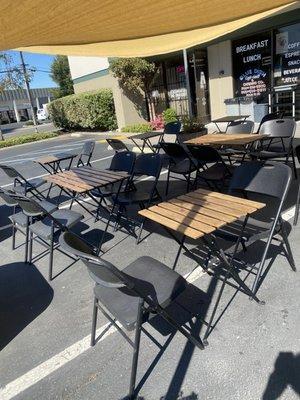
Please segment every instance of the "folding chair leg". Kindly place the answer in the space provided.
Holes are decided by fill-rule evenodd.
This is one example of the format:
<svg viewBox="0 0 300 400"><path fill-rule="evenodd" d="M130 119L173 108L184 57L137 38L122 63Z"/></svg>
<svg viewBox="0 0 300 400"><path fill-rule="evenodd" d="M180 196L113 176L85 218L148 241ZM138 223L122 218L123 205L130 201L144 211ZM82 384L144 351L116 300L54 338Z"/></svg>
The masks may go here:
<svg viewBox="0 0 300 400"><path fill-rule="evenodd" d="M16 227L14 221L12 224L12 250L15 250L16 234Z"/></svg>
<svg viewBox="0 0 300 400"><path fill-rule="evenodd" d="M26 220L26 225L25 242L25 263L28 263L28 256L29 242L28 244L29 236L29 217L27 217Z"/></svg>
<svg viewBox="0 0 300 400"><path fill-rule="evenodd" d="M293 148L291 153L293 165L295 179L298 179L298 177L296 165L294 152Z"/></svg>
<svg viewBox="0 0 300 400"><path fill-rule="evenodd" d="M95 344L96 329L97 325L98 306L98 300L94 297L93 311L92 322L91 340L91 346L94 346Z"/></svg>
<svg viewBox="0 0 300 400"><path fill-rule="evenodd" d="M170 169L168 169L166 184L166 188L165 195L168 196L169 186L170 173Z"/></svg>
<svg viewBox="0 0 300 400"><path fill-rule="evenodd" d="M136 244L139 244L143 229L145 221L145 219L144 217L141 223L139 233L137 239Z"/></svg>
<svg viewBox="0 0 300 400"><path fill-rule="evenodd" d="M281 223L281 235L286 248L287 253L287 257L293 271L296 271L296 267L292 252L289 242L286 230L284 224L283 220Z"/></svg>
<svg viewBox="0 0 300 400"><path fill-rule="evenodd" d="M53 264L53 259L54 243L54 239L53 224L52 226L52 233L50 241L49 252L49 271L48 276L50 282L52 280Z"/></svg>
<svg viewBox="0 0 300 400"><path fill-rule="evenodd" d="M295 213L294 218L293 225L297 225L299 215L300 201L300 184L299 184L296 203L295 209Z"/></svg>
<svg viewBox="0 0 300 400"><path fill-rule="evenodd" d="M142 323L143 310L144 306L143 307L144 302L141 298L140 300L138 310L138 316L136 325L135 336L134 347L132 363L131 376L130 380L129 395L129 399L134 399L135 386L137 370L139 351L140 346L140 342Z"/></svg>

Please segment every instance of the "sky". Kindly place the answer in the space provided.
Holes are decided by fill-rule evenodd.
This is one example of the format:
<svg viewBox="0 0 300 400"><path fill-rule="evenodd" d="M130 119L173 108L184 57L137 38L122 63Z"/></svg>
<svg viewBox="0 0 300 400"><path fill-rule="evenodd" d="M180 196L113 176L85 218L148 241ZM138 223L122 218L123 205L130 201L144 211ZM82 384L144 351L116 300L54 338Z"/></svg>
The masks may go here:
<svg viewBox="0 0 300 400"><path fill-rule="evenodd" d="M58 86L52 80L49 74L51 64L55 56L51 56L42 54L38 54L23 52L24 60L27 67L34 67L38 70L34 75L30 85L31 89L32 88L53 87ZM19 52L15 51L8 51L13 60L15 65L20 65L20 57ZM47 72L40 72L45 71Z"/></svg>

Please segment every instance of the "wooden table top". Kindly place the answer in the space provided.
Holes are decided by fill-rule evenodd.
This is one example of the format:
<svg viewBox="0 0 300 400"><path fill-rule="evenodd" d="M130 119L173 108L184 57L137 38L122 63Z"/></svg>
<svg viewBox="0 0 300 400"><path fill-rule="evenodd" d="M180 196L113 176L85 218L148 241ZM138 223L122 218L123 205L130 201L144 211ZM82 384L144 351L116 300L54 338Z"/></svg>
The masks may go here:
<svg viewBox="0 0 300 400"><path fill-rule="evenodd" d="M242 217L255 212L259 209L263 208L266 204L250 200L203 189L199 189L180 196L170 200L140 211L139 214L166 227L167 228L180 233L192 239L198 239L207 234L211 233L217 229Z"/></svg>
<svg viewBox="0 0 300 400"><path fill-rule="evenodd" d="M219 123L224 122L228 123L240 120L241 119L245 119L249 117L251 115L237 115L233 116L224 116L220 118L212 120L211 122L215 123Z"/></svg>
<svg viewBox="0 0 300 400"><path fill-rule="evenodd" d="M146 140L155 137L159 136L163 133L162 132L156 131L154 132L148 132L136 134L132 136L128 137L131 139L135 139Z"/></svg>
<svg viewBox="0 0 300 400"><path fill-rule="evenodd" d="M261 140L268 136L261 134L247 134L243 133L239 134L239 133L234 134L220 133L218 134L209 134L200 136L196 138L191 139L183 143L186 144L203 145L246 145L256 141Z"/></svg>
<svg viewBox="0 0 300 400"><path fill-rule="evenodd" d="M77 154L67 153L58 153L60 154L45 156L40 158L33 161L39 164L49 164L53 163L58 162L72 158L74 158L78 155Z"/></svg>
<svg viewBox="0 0 300 400"><path fill-rule="evenodd" d="M130 176L127 172L117 171L104 170L100 170L87 166L82 167L77 167L70 170L57 173L52 175L48 175L44 177L45 180L53 184L55 184L63 188L79 193L84 193L94 189L118 182L127 178Z"/></svg>

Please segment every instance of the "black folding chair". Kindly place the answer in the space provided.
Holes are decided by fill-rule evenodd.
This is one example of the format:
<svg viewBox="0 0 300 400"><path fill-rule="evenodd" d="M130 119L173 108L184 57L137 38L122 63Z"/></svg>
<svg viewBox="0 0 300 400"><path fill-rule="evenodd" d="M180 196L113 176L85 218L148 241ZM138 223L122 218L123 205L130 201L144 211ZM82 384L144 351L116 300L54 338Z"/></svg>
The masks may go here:
<svg viewBox="0 0 300 400"><path fill-rule="evenodd" d="M253 159L268 161L266 160L279 160L284 159L286 164L288 163L290 156L292 159L295 177L297 178L297 172L293 147L293 141L296 129L296 123L293 119L289 118L283 118L285 119L269 120L266 121L261 125L259 133L267 135L267 138L261 141L261 145L256 151L250 152L250 157Z"/></svg>
<svg viewBox="0 0 300 400"><path fill-rule="evenodd" d="M183 176L187 183L187 191L189 191L191 176L192 172L196 171L197 167L195 163L189 155L185 150L183 146L177 143L173 143L161 142L161 147L165 153L168 157L169 161L168 167L168 171L166 183L166 190L165 194L168 195L169 187L169 183L171 174L175 175L179 175Z"/></svg>
<svg viewBox="0 0 300 400"><path fill-rule="evenodd" d="M227 165L219 153L216 149L210 146L206 145L201 145L201 146L189 144L187 148L192 157L196 160L197 164L197 172L195 182L196 185L199 178L205 181L208 186L212 189L220 190L224 185L227 178L231 177L233 169L233 166ZM218 185L221 184L221 187Z"/></svg>
<svg viewBox="0 0 300 400"><path fill-rule="evenodd" d="M244 248L245 248L258 241L267 239L252 288L253 293L256 293L261 284L266 258L268 254L272 240L279 240L276 236L281 236L280 240L291 267L295 271L296 269L294 260L288 239L285 223L281 215L284 203L290 186L292 174L290 167L276 162L268 162L266 165L261 162L247 162L237 167L230 182L229 191L230 194L237 193L243 194L247 196L251 195L263 195L268 199L267 204L271 209L265 208L265 213L272 214L267 222L260 217L249 217L243 234L242 241ZM237 236L228 227L218 231L218 235L228 240L232 240L236 241Z"/></svg>
<svg viewBox="0 0 300 400"><path fill-rule="evenodd" d="M45 198L42 193L37 189L47 182L41 178L36 178L28 180L20 173L17 170L10 166L2 164L0 164L0 167L3 171L8 177L13 179L13 185L14 191L20 194L27 195L25 194L30 193L38 199Z"/></svg>
<svg viewBox="0 0 300 400"><path fill-rule="evenodd" d="M25 262L27 262L28 254L28 245L29 223L29 218L22 211L18 211L18 203L15 198L11 197L17 194L13 191L0 188L0 196L4 203L9 207L13 207L13 213L8 217L12 223L12 250L16 249L15 248L16 234L16 230L26 236L25 243ZM40 200L42 201L37 200L38 205L39 204L50 213L57 209L57 206L45 200Z"/></svg>
<svg viewBox="0 0 300 400"><path fill-rule="evenodd" d="M201 340L192 335L188 328L177 323L166 309L185 289L188 283L182 276L162 263L150 257L141 257L130 264L121 271L112 264L94 255L93 250L78 238L70 233L64 233L60 238L61 247L66 251L82 260L88 268L90 276L95 281L91 341L91 346L95 346L96 340L97 314L99 309L103 314L122 335L133 348L133 353L129 391L129 399L135 398L135 386L140 344L141 331L145 332L148 337L152 337L143 326L152 316L159 315L174 328L179 331L194 345L200 349L204 349ZM133 342L125 331L135 330L135 338ZM122 326L117 324L117 320Z"/></svg>
<svg viewBox="0 0 300 400"><path fill-rule="evenodd" d="M129 151L122 151L120 152L116 152L112 159L110 166L107 170L114 171L121 171L129 173L127 174L132 174L136 158L136 153ZM100 198L99 206L97 210L95 220L99 220L99 214L102 202L107 198L118 192L120 183L116 183L118 184L108 186L103 188L92 191L92 196ZM122 191L128 189L128 181ZM133 183L131 183L131 189L134 189Z"/></svg>
<svg viewBox="0 0 300 400"><path fill-rule="evenodd" d="M275 112L270 113L266 114L261 120L258 129L256 133L261 133L260 130L260 129L264 122L271 120L282 119L284 116L284 112L280 111L277 111Z"/></svg>
<svg viewBox="0 0 300 400"><path fill-rule="evenodd" d="M52 280L53 262L53 254L55 249L60 251L57 239L60 232L68 231L83 219L83 215L77 212L67 209L59 209L50 213L39 203L32 199L18 194L12 194L11 197L18 203L27 219L27 224L28 230L26 239L25 262L32 262L33 241L37 240L39 244L46 248L46 254L49 253L49 267L48 274L49 280ZM43 251L42 256L46 255Z"/></svg>
<svg viewBox="0 0 300 400"><path fill-rule="evenodd" d="M296 225L297 225L299 215L300 203L300 183L298 183L298 189L296 203L294 219L293 224ZM295 153L299 163L300 163L300 145L297 145L295 149Z"/></svg>
<svg viewBox="0 0 300 400"><path fill-rule="evenodd" d="M115 229L117 229L119 222L120 224L121 217L126 217L127 221L127 207L133 205L137 205L142 209L146 208L153 202L161 198L161 197L157 189L157 184L160 174L162 166L161 157L159 154L146 154L144 153L137 156L131 178L128 183L129 190L119 194L117 198L113 194L113 198L118 206ZM147 189L141 188L142 184L140 181L136 181L137 178L142 176L149 178L153 178L151 185ZM137 237L137 244L139 241L143 228L145 218L143 218L140 227L140 231Z"/></svg>
<svg viewBox="0 0 300 400"><path fill-rule="evenodd" d="M124 151L129 151L128 147L126 146L124 142L118 139L106 139L106 140L109 145L116 153Z"/></svg>
<svg viewBox="0 0 300 400"><path fill-rule="evenodd" d="M160 137L159 138L158 143L153 145L152 147L158 151L158 153L161 148L161 143L167 142L166 141L166 137L169 135L176 136L175 142L178 143L179 143L178 138L178 136L181 130L182 125L180 121L174 121L166 124L165 123L164 129Z"/></svg>
<svg viewBox="0 0 300 400"><path fill-rule="evenodd" d="M249 120L240 120L238 121L233 121L229 123L227 128L226 130L226 134L242 134L240 133L250 134L253 132L254 126L254 122ZM243 146L237 146L226 147L222 147L219 151L220 155L228 157L229 162L232 164L232 157L239 156L240 156L241 163L244 159L244 158L247 153L247 149Z"/></svg>
<svg viewBox="0 0 300 400"><path fill-rule="evenodd" d="M84 144L82 149L79 155L79 158L77 162L77 167L84 166L91 166L90 160L91 160L95 146L95 141L86 141Z"/></svg>

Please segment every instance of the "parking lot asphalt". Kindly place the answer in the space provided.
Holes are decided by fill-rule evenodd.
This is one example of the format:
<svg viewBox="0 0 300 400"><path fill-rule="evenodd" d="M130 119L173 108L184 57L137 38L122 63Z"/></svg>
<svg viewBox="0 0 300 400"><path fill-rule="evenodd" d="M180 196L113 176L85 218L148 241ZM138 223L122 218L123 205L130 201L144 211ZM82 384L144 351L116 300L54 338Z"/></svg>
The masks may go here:
<svg viewBox="0 0 300 400"><path fill-rule="evenodd" d="M23 264L24 250L22 234L17 235L18 249L11 251L10 228L6 228L10 210L1 204L0 225L0 399L50 400L54 399L91 400L125 399L129 384L132 350L116 330L107 326L107 320L99 314L98 333L107 332L94 347L89 347L93 293L93 285L84 265L79 261L69 267L71 259L55 251L54 268L55 280L47 281L48 258L44 257L31 265ZM267 303L260 306L228 285L223 294L217 315L219 319L209 338L209 346L202 352L192 345L178 332L172 337L173 332L167 324L156 317L147 328L160 343L167 343L162 351L146 336L142 338L137 380L140 400L207 400L253 400L298 399L300 393L299 380L300 362L299 307L300 283L299 272L292 272L279 244L273 243L268 259L271 267L258 295ZM176 269L191 282L187 290L170 310L173 316L183 321L192 319L193 332L203 334L205 326L201 320L208 319L217 296L221 282L202 272L195 262L183 251ZM122 268L140 256L149 255L172 267L178 246L156 223L147 223L142 242L138 245L124 228L114 233L111 228L105 242L105 259ZM0 151L0 160L17 168L28 178L45 174L39 165L33 164L33 159L41 155L69 150L77 152L89 136L83 138L65 137ZM94 222L93 218L84 212L85 219L76 230L96 242L101 236L105 221ZM92 164L97 168L107 168L113 154L105 144L97 143ZM298 269L300 257L299 239L300 227L292 228L288 222L290 233L289 237ZM256 266L263 247L262 242L239 256ZM185 184L173 181L172 194L184 193ZM189 242L187 246L197 253L202 249L199 243ZM166 175L163 169L158 189L163 193ZM296 185L295 181L286 208L294 202ZM0 172L0 186L11 184L9 180ZM33 254L37 254L43 249L36 243ZM77 204L73 209L83 212ZM245 282L251 282L251 274ZM248 274L241 271L243 278Z"/></svg>

